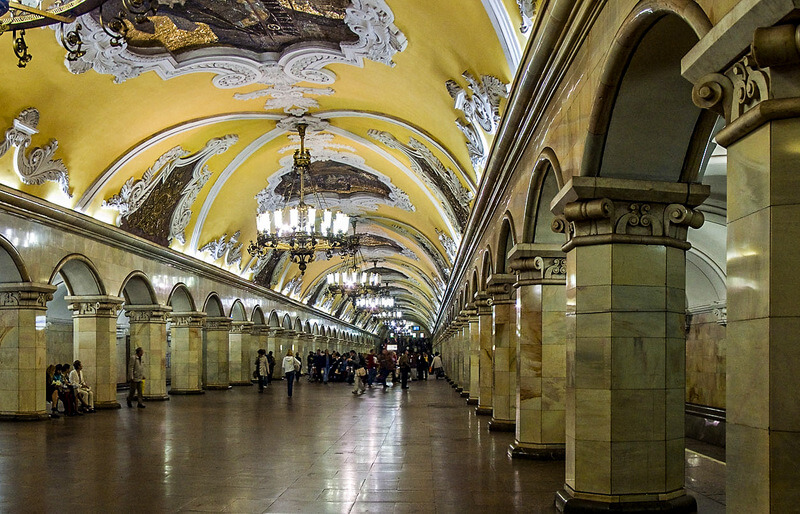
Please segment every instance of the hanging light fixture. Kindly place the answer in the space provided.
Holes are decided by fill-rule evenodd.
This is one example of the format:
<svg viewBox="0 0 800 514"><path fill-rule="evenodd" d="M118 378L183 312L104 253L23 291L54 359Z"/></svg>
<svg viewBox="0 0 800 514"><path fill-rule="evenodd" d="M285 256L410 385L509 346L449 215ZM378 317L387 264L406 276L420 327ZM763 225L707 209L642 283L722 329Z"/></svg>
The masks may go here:
<svg viewBox="0 0 800 514"><path fill-rule="evenodd" d="M362 269L363 256L360 263L359 261L361 254L358 250L352 257L352 262L343 270L327 274L328 291L335 295L341 295L346 297L355 304L358 298L370 294L378 293L381 288L381 277L377 270L377 261L374 261L374 267L372 273ZM353 227L355 233L355 221Z"/></svg>
<svg viewBox="0 0 800 514"><path fill-rule="evenodd" d="M375 316L379 319L383 320L398 319L402 318L402 311L397 310L395 311L388 310L390 311L384 311L378 312Z"/></svg>
<svg viewBox="0 0 800 514"><path fill-rule="evenodd" d="M78 17L100 6L100 22L103 28L112 37L111 44L115 46L121 46L131 25L130 20L138 24L144 23L148 18L156 13L158 2L154 0L121 0L120 10L107 20L102 9L107 0L0 0L0 34L9 31L13 31L13 49L18 59L18 67L23 68L34 58L29 52L25 37L26 29L61 23L60 37L62 45L68 52L67 60L74 61L85 55L80 35L81 25L77 24L70 30L65 30L64 24L72 24Z"/></svg>
<svg viewBox="0 0 800 514"><path fill-rule="evenodd" d="M328 259L338 252L342 256L355 255L359 246L358 235L347 235L350 218L346 214L325 209L319 209L305 203L305 180L311 164L311 156L304 144L307 125L300 123L297 127L300 138L300 148L294 152L294 171L299 174L299 203L294 206L287 205L282 209L260 212L256 219L258 235L256 241L251 241L248 250L251 255L265 256L270 250L277 249L289 251L293 262L298 264L302 276L307 268L307 264L314 261L316 252L324 251Z"/></svg>

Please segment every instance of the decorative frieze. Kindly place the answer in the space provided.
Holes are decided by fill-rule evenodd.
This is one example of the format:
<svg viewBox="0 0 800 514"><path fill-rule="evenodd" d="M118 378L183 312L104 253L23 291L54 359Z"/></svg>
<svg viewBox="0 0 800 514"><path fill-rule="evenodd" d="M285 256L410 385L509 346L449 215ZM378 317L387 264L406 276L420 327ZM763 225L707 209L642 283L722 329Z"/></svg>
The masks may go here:
<svg viewBox="0 0 800 514"><path fill-rule="evenodd" d="M26 283L8 283L0 284L0 309L46 309L48 301L52 300L56 287L46 284L41 284L25 282Z"/></svg>
<svg viewBox="0 0 800 514"><path fill-rule="evenodd" d="M557 245L531 244L519 244L514 246L509 254L508 267L518 275L518 285L523 285L531 283L554 284L564 284L566 280L566 256Z"/></svg>
<svg viewBox="0 0 800 514"><path fill-rule="evenodd" d="M172 312L169 315L169 320L173 328L202 328L204 327L207 314L203 312L196 312L182 312L178 313Z"/></svg>
<svg viewBox="0 0 800 514"><path fill-rule="evenodd" d="M128 317L131 323L166 323L168 315L172 311L172 307L157 305L125 305L125 313Z"/></svg>
<svg viewBox="0 0 800 514"><path fill-rule="evenodd" d="M73 311L73 317L77 318L90 317L117 317L124 300L123 298L111 296L96 295L98 296L66 296L65 299L68 305L68 309Z"/></svg>
<svg viewBox="0 0 800 514"><path fill-rule="evenodd" d="M252 330L254 325L252 322L244 321L233 321L231 324L230 334L250 334Z"/></svg>
<svg viewBox="0 0 800 514"><path fill-rule="evenodd" d="M224 234L219 238L211 241L199 248L199 252L208 252L214 260L220 259L224 257L225 264L229 266L233 266L238 264L241 270L243 244L238 243L241 232L237 231L228 239L228 234Z"/></svg>
<svg viewBox="0 0 800 514"><path fill-rule="evenodd" d="M58 147L58 140L52 139L44 146L34 148L26 153L34 135L38 133L37 129L40 117L39 111L35 108L29 108L22 111L13 122L13 126L5 131L5 139L0 145L0 157L13 147L15 151L13 161L13 167L22 182L29 185L40 185L50 181L58 183L62 191L70 197L68 170L60 159L52 159Z"/></svg>
<svg viewBox="0 0 800 514"><path fill-rule="evenodd" d="M231 328L232 322L231 318L225 317L207 317L205 322L204 329L207 331L221 331L230 332Z"/></svg>
<svg viewBox="0 0 800 514"><path fill-rule="evenodd" d="M702 226L704 219L703 214L694 208L702 203L711 191L706 185L613 179L596 177L573 177L556 198L554 210L557 215L552 224L553 231L565 234L566 242L562 249L565 253L576 246L621 243L670 246L685 249L691 246L686 240L688 229Z"/></svg>
<svg viewBox="0 0 800 514"><path fill-rule="evenodd" d="M514 302L513 296L514 292L513 284L516 282L517 277L513 274L492 274L487 281L487 293L492 297L492 305L506 304Z"/></svg>

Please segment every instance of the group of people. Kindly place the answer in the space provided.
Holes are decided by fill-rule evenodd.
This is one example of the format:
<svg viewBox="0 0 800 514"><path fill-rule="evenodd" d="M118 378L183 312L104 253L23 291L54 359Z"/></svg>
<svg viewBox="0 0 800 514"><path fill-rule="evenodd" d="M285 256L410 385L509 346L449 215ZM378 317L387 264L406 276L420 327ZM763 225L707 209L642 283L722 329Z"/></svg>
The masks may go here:
<svg viewBox="0 0 800 514"><path fill-rule="evenodd" d="M396 352L384 350L378 355L373 349L366 354L358 354L355 350L342 354L319 349L315 352L311 351L306 358L308 381L326 384L330 382L343 382L353 385L353 394L362 394L377 383L385 389L396 383L398 370L400 375L401 387L407 390L409 380L426 380L431 372L437 379L444 376L441 356L437 353L430 355L426 352L414 352L404 351L398 356ZM282 366L287 384L288 396L292 396L294 382L299 380L302 364L290 348L283 360ZM255 364L254 377L259 379L259 393L271 379L275 360L263 350L259 350L259 355Z"/></svg>
<svg viewBox="0 0 800 514"><path fill-rule="evenodd" d="M58 406L60 400L64 408L64 413L68 416L82 415L86 413L94 413L94 394L91 388L85 381L83 375L83 367L80 360L76 360L72 365L72 370L70 364L51 364L46 371L46 394L51 403L51 417L56 418L60 417Z"/></svg>

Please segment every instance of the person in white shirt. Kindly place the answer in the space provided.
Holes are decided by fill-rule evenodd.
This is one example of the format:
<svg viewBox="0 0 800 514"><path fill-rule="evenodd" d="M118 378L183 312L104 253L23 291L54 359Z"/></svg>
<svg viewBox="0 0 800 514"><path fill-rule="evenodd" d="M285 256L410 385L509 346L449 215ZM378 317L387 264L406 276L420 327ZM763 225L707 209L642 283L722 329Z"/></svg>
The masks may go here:
<svg viewBox="0 0 800 514"><path fill-rule="evenodd" d="M294 357L293 351L290 348L283 360L282 365L286 382L287 380L288 390L288 397L292 397L293 385L296 371L299 371L301 364L299 360Z"/></svg>
<svg viewBox="0 0 800 514"><path fill-rule="evenodd" d="M83 410L90 413L95 412L94 405L94 394L92 390L85 381L82 371L82 364L80 360L76 360L73 364L74 368L69 375L69 381L74 390L75 395L81 403Z"/></svg>

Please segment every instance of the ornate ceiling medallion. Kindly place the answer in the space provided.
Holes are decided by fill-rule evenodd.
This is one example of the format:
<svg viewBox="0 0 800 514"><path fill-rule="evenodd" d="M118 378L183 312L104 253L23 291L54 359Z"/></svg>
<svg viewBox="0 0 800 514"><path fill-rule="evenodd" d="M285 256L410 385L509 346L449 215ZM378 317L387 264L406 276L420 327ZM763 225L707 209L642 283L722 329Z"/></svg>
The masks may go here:
<svg viewBox="0 0 800 514"><path fill-rule="evenodd" d="M0 157L14 147L13 168L22 182L29 185L40 185L50 181L58 183L65 194L71 198L72 196L69 191L69 177L67 168L60 159L53 160L53 156L58 147L58 140L52 139L44 146L34 148L25 153L32 140L32 136L38 133L37 129L40 117L39 112L36 108L29 108L22 111L13 122L13 126L5 131L5 139L0 145Z"/></svg>
<svg viewBox="0 0 800 514"><path fill-rule="evenodd" d="M238 140L238 135L231 134L223 137L209 140L203 149L193 154L180 147L176 147L165 153L145 172L141 179L137 181L132 177L124 184L119 193L104 201L102 206L118 210L117 226L160 244L167 245L174 239L185 244L185 229L191 219L191 208L200 190L212 175L206 164L211 157L224 153Z"/></svg>

